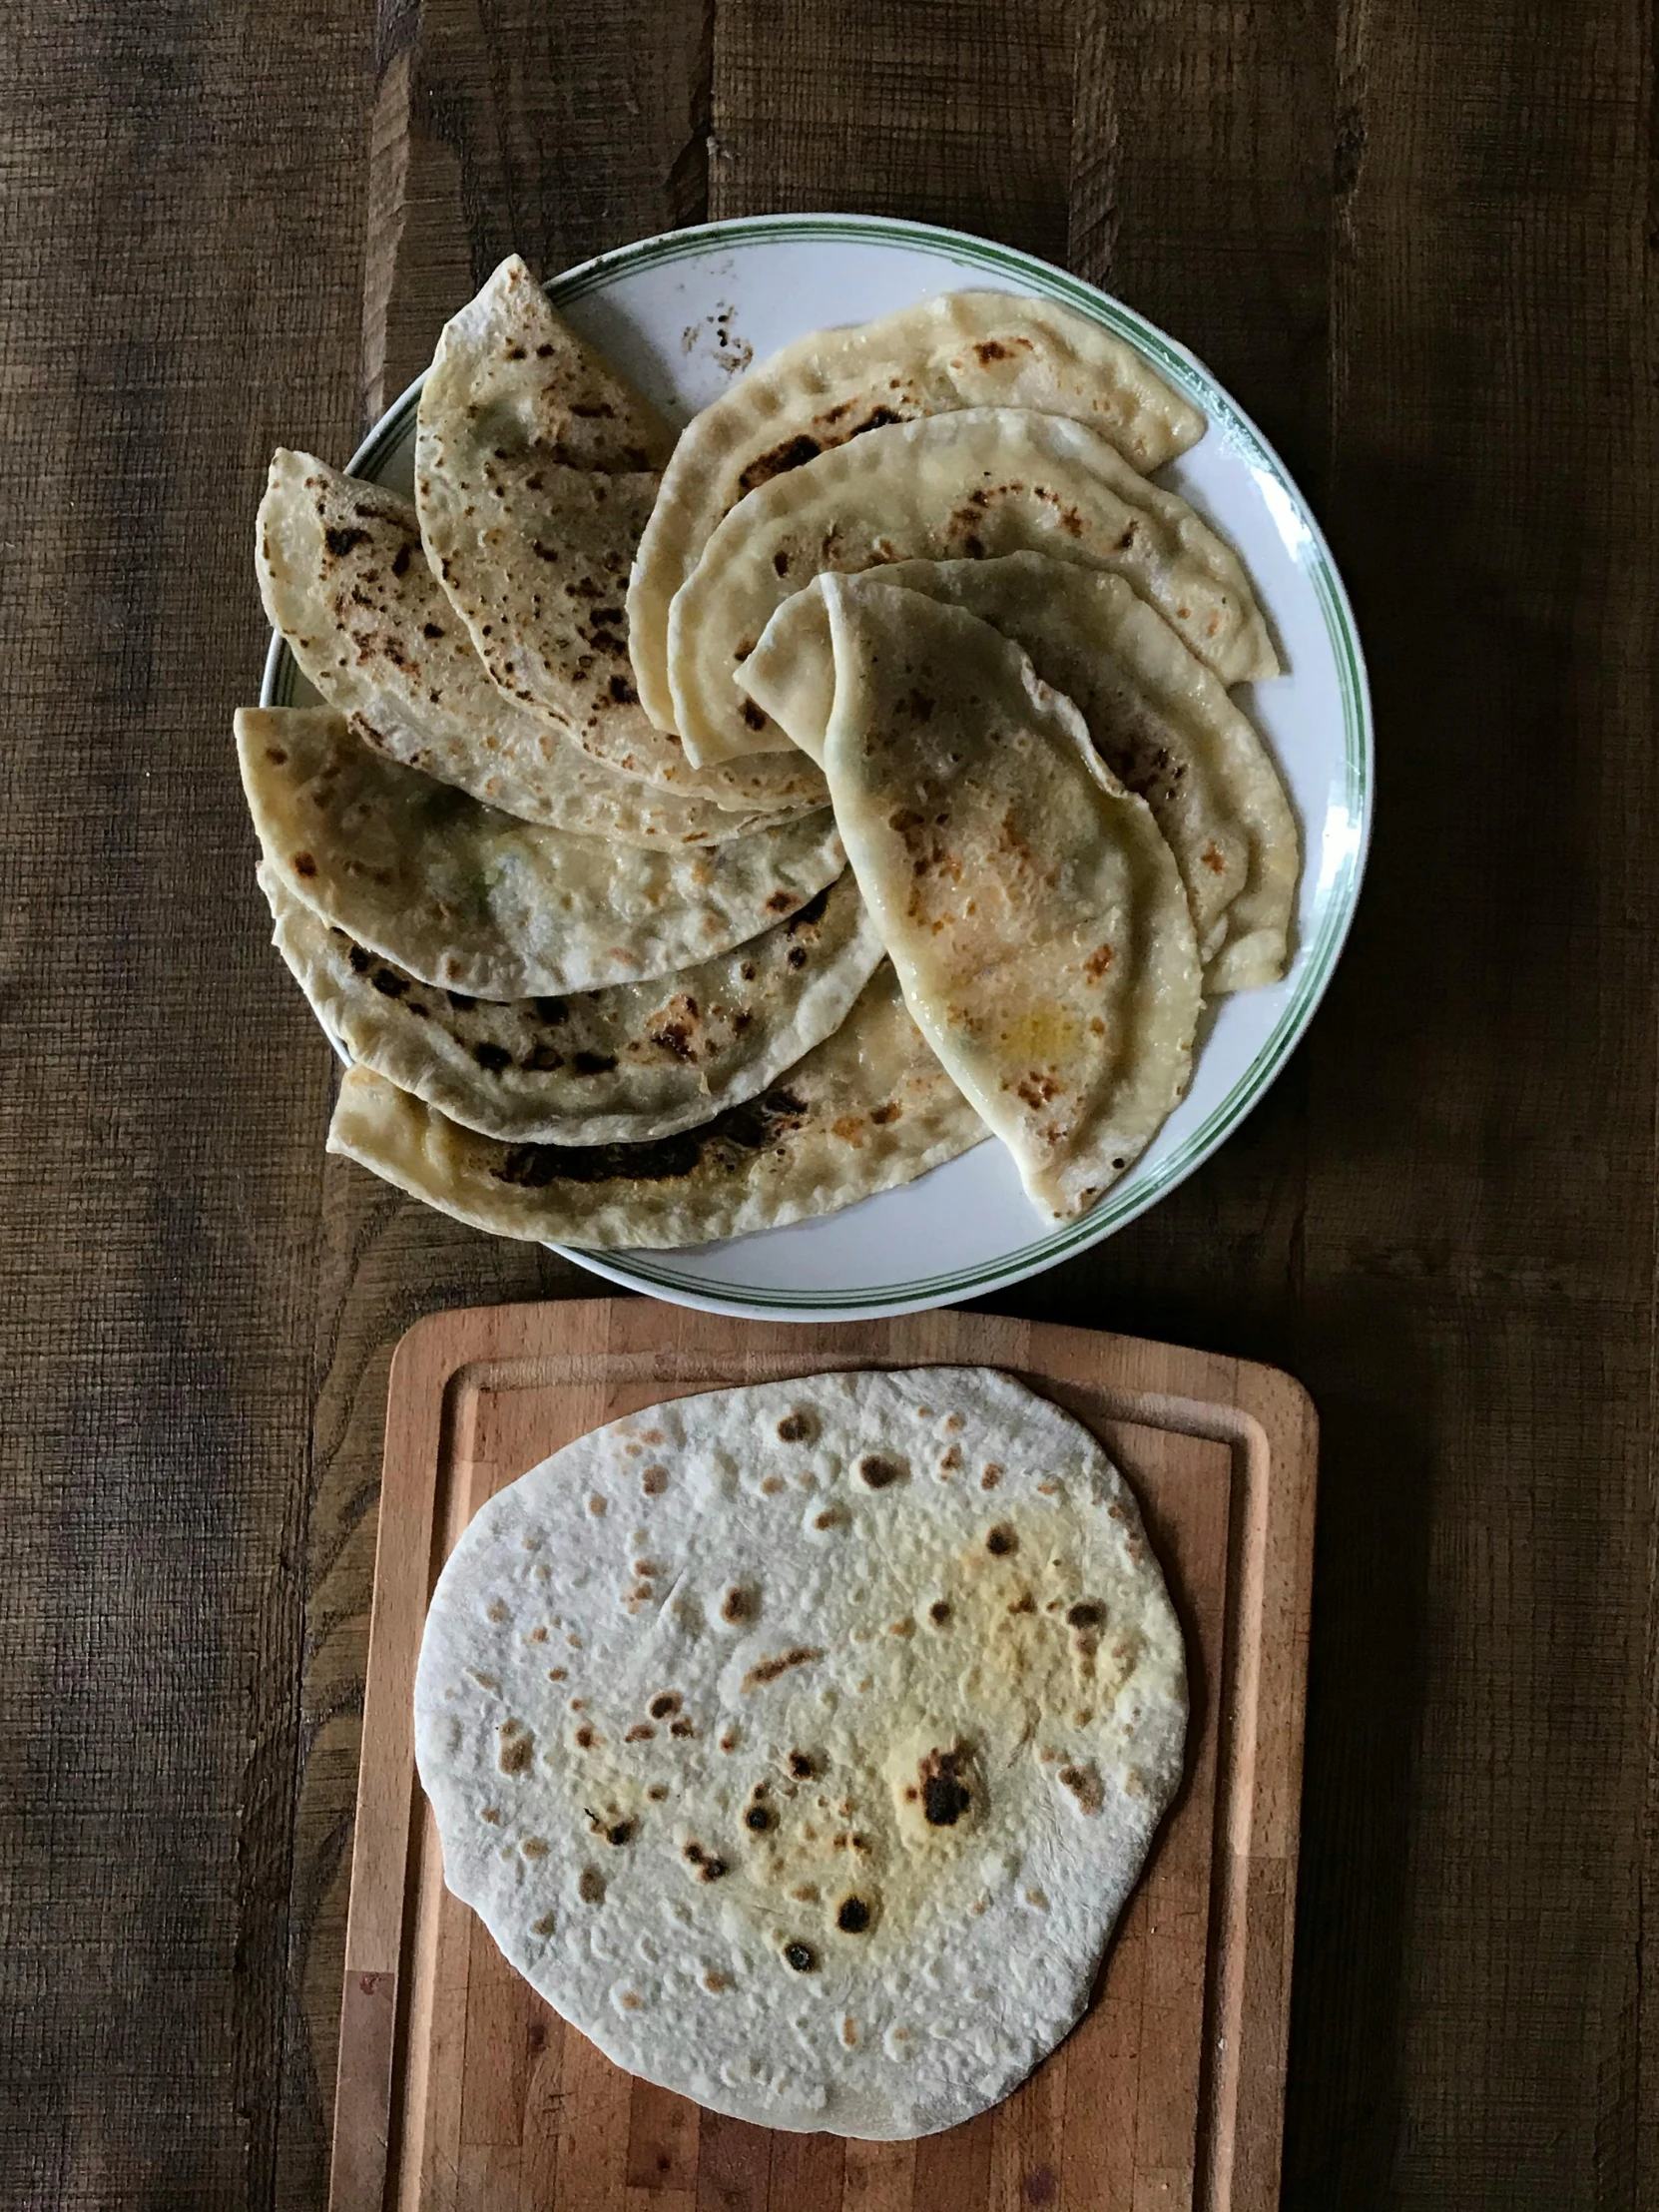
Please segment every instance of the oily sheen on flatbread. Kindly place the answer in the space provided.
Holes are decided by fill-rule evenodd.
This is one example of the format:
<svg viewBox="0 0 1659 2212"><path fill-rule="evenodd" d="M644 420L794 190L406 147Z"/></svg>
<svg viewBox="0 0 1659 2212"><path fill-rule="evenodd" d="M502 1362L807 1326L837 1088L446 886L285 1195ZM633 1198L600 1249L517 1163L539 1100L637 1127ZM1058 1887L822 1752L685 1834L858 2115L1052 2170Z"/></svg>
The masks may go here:
<svg viewBox="0 0 1659 2212"><path fill-rule="evenodd" d="M1079 707L1097 751L1127 788L1146 800L1183 876L1210 995L1271 982L1284 973L1299 870L1298 829L1274 762L1255 727L1161 617L1118 576L1027 552L980 561L906 562L882 566L879 580L966 608L1022 647L1040 677ZM834 694L834 662L822 583L785 600L739 673L742 686L803 749L820 761Z"/></svg>
<svg viewBox="0 0 1659 2212"><path fill-rule="evenodd" d="M826 581L837 680L824 759L848 855L914 1018L954 1080L1012 1154L1031 1202L1053 1220L1086 1212L1156 1133L1187 1085L1202 977L1191 918L1174 860L1144 801L1125 791L1098 759L1077 709L1039 680L1021 649L969 613L864 576Z"/></svg>
<svg viewBox="0 0 1659 2212"><path fill-rule="evenodd" d="M808 1376L662 1403L581 1437L483 1504L442 1569L428 1615L414 1689L416 1761L442 1837L444 1879L479 1914L512 1966L619 2066L726 2113L767 2126L883 2139L921 2136L963 2121L1007 2095L1083 2013L1105 1944L1180 1777L1187 1704L1182 1636L1132 1494L1091 1432L1017 1381L992 1369L936 1368Z"/></svg>
<svg viewBox="0 0 1659 2212"><path fill-rule="evenodd" d="M1151 471L1187 449L1204 433L1204 417L1159 377L1145 357L1088 316L1049 301L996 291L940 293L865 323L815 332L785 347L743 377L690 424L669 463L658 502L640 547L629 592L632 655L641 699L652 720L665 730L678 728L669 676L668 616L672 598L694 571L706 543L727 513L754 488L871 429L918 416L984 405L1026 408L1080 419L1109 440L1136 470Z"/></svg>
<svg viewBox="0 0 1659 2212"><path fill-rule="evenodd" d="M502 1001L651 979L730 949L797 911L842 872L844 853L829 811L713 847L645 850L523 823L379 754L330 710L241 710L235 720L244 787L267 864L277 882L318 916L427 984Z"/></svg>
<svg viewBox="0 0 1659 2212"><path fill-rule="evenodd" d="M490 677L519 710L574 741L599 761L677 792L738 809L799 810L823 803L822 783L804 762L700 775L650 723L637 702L627 645L625 599L633 556L653 505L674 434L662 417L557 314L521 260L503 262L481 292L445 326L418 403L415 479L419 526L429 561Z"/></svg>
<svg viewBox="0 0 1659 2212"><path fill-rule="evenodd" d="M897 1187L980 1142L988 1133L909 1019L890 965L884 961L838 1028L762 1094L700 1126L653 1144L574 1147L501 1143L464 1128L365 1068L350 1069L340 1086L327 1146L437 1209L494 1234L601 1248L673 1248L758 1231L832 1212L879 1191Z"/></svg>
<svg viewBox="0 0 1659 2212"><path fill-rule="evenodd" d="M769 818L737 815L709 801L660 790L591 756L577 742L501 694L474 651L466 630L427 565L413 507L395 493L338 472L311 455L280 448L274 457L258 523L257 568L268 615L324 703L351 716L360 734L384 754L528 822L644 846L707 843L748 834Z"/></svg>
<svg viewBox="0 0 1659 2212"><path fill-rule="evenodd" d="M734 687L734 672L756 647L777 606L821 572L849 572L904 559L983 558L1027 549L1121 574L1226 684L1276 674L1278 660L1242 563L1185 501L1138 476L1107 441L1079 422L1012 408L980 408L942 414L871 431L752 491L716 529L670 611L669 656L678 727L692 759L716 759L743 752L775 726Z"/></svg>
<svg viewBox="0 0 1659 2212"><path fill-rule="evenodd" d="M571 1145L637 1143L674 1135L758 1094L839 1025L883 955L849 871L783 923L730 952L651 982L503 1004L427 987L319 919L263 867L260 876L275 917L275 942L326 1029L352 1057L471 1128L501 1139Z"/></svg>

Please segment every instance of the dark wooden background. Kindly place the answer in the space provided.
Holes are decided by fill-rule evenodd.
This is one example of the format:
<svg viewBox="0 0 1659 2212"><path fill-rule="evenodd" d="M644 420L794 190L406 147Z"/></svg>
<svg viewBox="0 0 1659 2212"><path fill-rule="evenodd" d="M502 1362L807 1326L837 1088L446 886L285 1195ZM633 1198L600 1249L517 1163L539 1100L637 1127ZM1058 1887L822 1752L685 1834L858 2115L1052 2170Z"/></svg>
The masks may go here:
<svg viewBox="0 0 1659 2212"><path fill-rule="evenodd" d="M937 219L1033 249L1116 290L1192 344L1267 427L1321 512L1356 597L1380 710L1380 832L1354 943L1307 1046L1241 1136L1167 1203L1096 1252L1006 1297L1007 1311L1148 1333L1281 1362L1313 1387L1326 1427L1285 2195L1298 2212L1659 2204L1654 1407L1657 462L1651 15L1614 0L60 0L0 10L0 2202L26 2207L312 2207L323 2188L383 1381L392 1341L429 1308L591 1289L553 1256L482 1240L322 1157L330 1057L268 947L228 728L257 685L264 634L248 554L268 448L299 440L339 459L500 254L517 247L540 271L705 215L835 207Z"/></svg>

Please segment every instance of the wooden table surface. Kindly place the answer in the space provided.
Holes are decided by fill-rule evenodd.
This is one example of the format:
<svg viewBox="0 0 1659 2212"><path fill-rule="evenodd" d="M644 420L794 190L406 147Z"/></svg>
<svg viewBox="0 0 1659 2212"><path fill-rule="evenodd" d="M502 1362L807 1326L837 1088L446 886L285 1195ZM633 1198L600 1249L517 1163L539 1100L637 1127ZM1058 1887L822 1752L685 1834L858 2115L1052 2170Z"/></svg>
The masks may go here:
<svg viewBox="0 0 1659 2212"><path fill-rule="evenodd" d="M431 1308L592 1289L554 1256L482 1239L322 1157L331 1059L270 949L229 740L232 708L255 695L265 634L250 567L252 513L271 446L300 440L338 459L427 355L439 322L513 247L542 272L667 226L769 209L867 209L955 224L1051 257L1117 291L1190 343L1261 421L1312 496L1350 581L1373 666L1381 763L1379 836L1353 945L1308 1042L1246 1129L1201 1173L1123 1235L999 1301L1002 1311L1158 1336L1287 1365L1319 1400L1324 1449L1286 2172L1291 2207L1650 2207L1659 2201L1654 1404L1657 506L1651 19L1612 0L288 0L62 1L0 11L0 626L7 652L0 822L0 1369L6 1391L0 1620L0 2200L9 2206L312 2207L323 2189L384 1374L391 1343Z"/></svg>

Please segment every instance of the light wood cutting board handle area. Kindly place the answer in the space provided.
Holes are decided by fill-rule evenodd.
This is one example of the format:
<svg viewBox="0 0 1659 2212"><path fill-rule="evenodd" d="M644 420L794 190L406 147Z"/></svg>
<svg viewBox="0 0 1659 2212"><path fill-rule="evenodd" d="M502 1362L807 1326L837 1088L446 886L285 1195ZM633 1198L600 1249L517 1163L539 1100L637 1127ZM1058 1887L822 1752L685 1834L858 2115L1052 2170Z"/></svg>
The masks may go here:
<svg viewBox="0 0 1659 2212"><path fill-rule="evenodd" d="M330 2205L338 2212L1269 2212L1278 2203L1317 1458L1317 1417L1302 1386L1276 1370L1129 1338L952 1312L812 1330L738 1322L631 1299L497 1307L428 1317L400 1342L391 1371L342 2004ZM1185 1777L1079 2027L1011 2099L970 2123L912 2144L871 2144L768 2131L710 2113L616 2070L507 1967L479 1923L443 1889L438 1842L414 1770L411 1691L427 1600L448 1549L485 1498L577 1434L658 1400L694 1391L835 1370L945 1363L1008 1369L1088 1423L1135 1486L1187 1632L1192 1708Z"/></svg>

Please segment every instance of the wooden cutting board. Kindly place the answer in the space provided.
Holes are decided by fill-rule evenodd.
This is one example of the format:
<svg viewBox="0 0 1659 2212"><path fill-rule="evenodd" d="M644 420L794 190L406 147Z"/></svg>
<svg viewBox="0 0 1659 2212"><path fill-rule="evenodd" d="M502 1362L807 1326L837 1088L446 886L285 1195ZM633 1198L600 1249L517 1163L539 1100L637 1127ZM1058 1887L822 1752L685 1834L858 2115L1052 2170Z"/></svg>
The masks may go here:
<svg viewBox="0 0 1659 2212"><path fill-rule="evenodd" d="M635 1299L461 1311L427 1318L401 1340L391 1370L342 2009L330 2202L333 2212L1270 2212L1278 2197L1316 1467L1316 1415L1301 1385L1274 1370L1128 1338L959 1313L824 1328L739 1323ZM1193 1703L1185 1782L1115 1938L1091 2009L1075 2032L1003 2106L945 2134L903 2145L769 2132L710 2112L619 2072L507 1967L479 1922L443 1888L439 1844L414 1771L411 1692L424 1612L441 1563L474 1510L499 1487L581 1432L657 1400L691 1391L838 1368L984 1363L1014 1371L1092 1426L1134 1484L1184 1623Z"/></svg>

